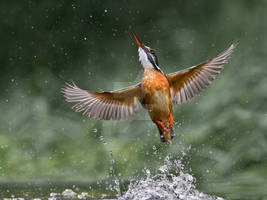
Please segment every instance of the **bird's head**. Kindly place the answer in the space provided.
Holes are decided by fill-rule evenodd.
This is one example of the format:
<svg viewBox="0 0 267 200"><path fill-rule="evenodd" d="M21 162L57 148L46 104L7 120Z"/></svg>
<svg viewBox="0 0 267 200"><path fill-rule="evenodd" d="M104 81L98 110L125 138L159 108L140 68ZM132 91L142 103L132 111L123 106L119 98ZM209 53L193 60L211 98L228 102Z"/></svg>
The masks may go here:
<svg viewBox="0 0 267 200"><path fill-rule="evenodd" d="M161 71L159 67L158 66L158 60L154 50L149 47L144 45L139 39L133 31L131 31L134 38L136 42L139 47L138 49L139 55L139 59L143 67L153 67L158 70Z"/></svg>

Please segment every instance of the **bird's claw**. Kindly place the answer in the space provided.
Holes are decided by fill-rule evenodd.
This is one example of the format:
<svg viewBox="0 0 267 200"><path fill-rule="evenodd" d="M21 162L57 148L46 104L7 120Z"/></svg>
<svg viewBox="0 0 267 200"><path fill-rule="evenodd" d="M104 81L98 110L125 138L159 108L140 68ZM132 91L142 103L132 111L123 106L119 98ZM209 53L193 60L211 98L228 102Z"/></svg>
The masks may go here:
<svg viewBox="0 0 267 200"><path fill-rule="evenodd" d="M171 132L172 130L172 128L170 128L170 129L165 126L162 121L157 121L157 124L161 126L163 130L167 132Z"/></svg>

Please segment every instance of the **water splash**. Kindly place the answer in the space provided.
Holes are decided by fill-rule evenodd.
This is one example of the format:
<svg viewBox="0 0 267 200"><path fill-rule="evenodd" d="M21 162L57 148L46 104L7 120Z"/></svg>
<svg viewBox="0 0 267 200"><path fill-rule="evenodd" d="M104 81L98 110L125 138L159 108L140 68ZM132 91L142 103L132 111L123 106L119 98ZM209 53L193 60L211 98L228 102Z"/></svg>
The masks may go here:
<svg viewBox="0 0 267 200"><path fill-rule="evenodd" d="M153 173L147 168L144 169L145 177L140 179L141 178L133 178L128 186L128 189L122 196L120 188L120 179L115 175L114 170L114 166L115 160L113 156L112 150L109 151L110 159L110 172L109 176L114 182L107 187L106 189L113 192L117 194L115 197L107 197L104 193L99 199L122 200L224 200L223 198L206 194L197 190L195 184L196 180L191 174L186 172L184 165L182 161L185 155L186 155L186 151L190 150L190 146L189 149L182 149L182 157L176 158L169 154L164 160L163 165L158 168L156 172ZM62 193L50 193L50 197L48 197L48 200L81 199L98 199L91 196L87 192L81 192L78 190L65 189ZM98 137L105 147L107 144L103 136ZM152 150L157 151L157 149L154 145ZM12 200L16 200L19 198L11 197ZM24 200L22 197L18 199Z"/></svg>
<svg viewBox="0 0 267 200"><path fill-rule="evenodd" d="M104 200L104 199L115 200L224 200L223 198L205 194L197 190L195 184L196 180L191 174L187 173L184 166L182 161L183 157L186 153L182 150L182 157L178 159L170 155L165 158L163 165L158 168L156 172L152 173L149 168L144 169L145 177L140 179L141 178L135 178L131 180L127 190L122 196L120 189L120 180L114 175L114 171L112 170L113 179L115 179L114 183L110 185L107 189L117 193L117 197L109 197L104 194L100 195L99 199ZM48 200L56 200L79 199L97 199L93 196L89 195L90 191L89 187L89 191L83 192L79 190L66 189L60 193L50 193ZM7 199L18 200L24 200L24 198L16 198L13 196ZM110 159L114 160L112 153L110 150ZM103 137L101 137L101 142L106 143ZM114 163L114 161L111 161L111 167ZM32 198L35 199L42 199L40 198Z"/></svg>
<svg viewBox="0 0 267 200"><path fill-rule="evenodd" d="M169 154L165 159L164 164L158 168L156 175L151 175L150 170L146 169L146 177L140 180L132 180L129 185L128 190L123 196L119 197L119 200L152 200L156 199L161 200L223 200L223 198L209 195L203 193L197 190L195 186L195 178L191 175L187 173L184 173L184 166L181 161L176 159L172 160L172 158Z"/></svg>
<svg viewBox="0 0 267 200"><path fill-rule="evenodd" d="M149 169L144 169L145 174L145 178L139 179L132 179L129 184L128 189L123 195L121 195L119 179L114 175L114 171L112 169L112 174L115 179L115 185L110 186L109 189L117 192L117 197L107 199L130 200L193 200L224 200L223 198L206 194L197 190L195 184L196 180L191 174L184 172L186 171L182 161L183 158L186 153L182 150L182 158L176 159L169 154L164 160L164 164L158 168L154 176ZM88 193L77 194L69 189L67 189L61 194L57 194L51 195L51 198L48 200L56 200L62 198L75 198L82 199L88 197ZM110 151L110 158L114 161L112 151ZM103 136L100 140L105 143ZM113 166L114 162L111 162L111 166Z"/></svg>
<svg viewBox="0 0 267 200"><path fill-rule="evenodd" d="M110 164L109 170L109 174L110 178L114 179L114 185L109 185L109 189L112 191L118 192L116 193L118 194L116 195L121 196L120 185L120 181L118 177L116 175L114 169L115 160L113 154L112 150L109 150ZM104 146L107 146L108 143L106 141L104 137L104 136L101 135L99 138L100 142L102 142Z"/></svg>

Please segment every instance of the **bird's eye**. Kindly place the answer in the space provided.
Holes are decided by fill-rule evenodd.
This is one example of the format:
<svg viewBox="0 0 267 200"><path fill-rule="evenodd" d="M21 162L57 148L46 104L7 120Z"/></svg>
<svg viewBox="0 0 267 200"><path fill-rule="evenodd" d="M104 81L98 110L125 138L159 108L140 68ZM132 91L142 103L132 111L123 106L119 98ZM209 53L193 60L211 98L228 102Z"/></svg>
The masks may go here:
<svg viewBox="0 0 267 200"><path fill-rule="evenodd" d="M151 49L150 52L152 55L155 55L155 51Z"/></svg>

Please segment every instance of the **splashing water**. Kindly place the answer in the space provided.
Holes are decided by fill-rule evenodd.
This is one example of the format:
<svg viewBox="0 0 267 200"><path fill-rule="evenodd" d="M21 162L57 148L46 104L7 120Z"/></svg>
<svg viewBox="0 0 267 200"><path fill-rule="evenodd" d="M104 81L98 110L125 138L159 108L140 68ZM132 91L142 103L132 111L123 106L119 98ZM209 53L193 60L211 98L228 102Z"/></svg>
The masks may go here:
<svg viewBox="0 0 267 200"><path fill-rule="evenodd" d="M128 189L122 196L120 188L120 179L115 175L114 170L114 166L115 160L113 156L112 150L109 150L110 162L109 177L114 181L113 184L109 184L108 190L117 193L117 196L113 197L107 197L104 193L99 199L105 200L103 199L116 200L224 200L223 198L206 194L197 190L195 185L196 179L190 174L185 172L184 166L182 162L183 158L186 154L186 151L190 149L182 150L182 157L179 159L174 159L173 155L168 155L164 160L164 164L157 169L155 175L152 174L149 169L144 169L145 174L145 178L133 178L128 186ZM48 200L80 199L98 199L91 196L87 193L91 191L83 192L79 193L70 189L66 189L61 193L50 193L50 197L48 197ZM108 144L102 135L98 139L106 146ZM19 199L24 200L24 198L12 198L14 197L8 199L16 200ZM152 149L156 151L156 147L154 145Z"/></svg>
<svg viewBox="0 0 267 200"><path fill-rule="evenodd" d="M173 159L171 155L168 155L164 161L164 165L160 166L156 174L152 175L149 169L145 169L146 177L142 179L133 179L130 183L127 191L121 196L119 190L116 198L107 198L108 199L113 200L117 199L120 200L224 200L223 198L205 194L197 190L194 184L196 180L193 176L189 174L184 172L184 166L181 160L177 159ZM89 197L87 193L84 192L80 194L78 194L67 188L62 194L51 193L49 200L53 200L69 198L85 199ZM106 199L102 197L101 200ZM115 180L118 181L118 179Z"/></svg>
<svg viewBox="0 0 267 200"><path fill-rule="evenodd" d="M191 175L183 172L184 166L180 160L172 160L170 155L165 158L165 162L163 166L159 167L157 174L152 176L149 169L146 170L146 178L139 180L133 180L131 181L127 192L123 196L119 197L119 200L156 200L154 199L163 200L223 200L223 198L209 195L203 193L197 190L194 184L196 179Z"/></svg>
<svg viewBox="0 0 267 200"><path fill-rule="evenodd" d="M114 169L114 165L115 161L112 150L109 150L110 163L109 172L109 176L114 179L114 181L115 185L110 185L110 190L114 191L114 190L116 191L118 196L121 196L120 186L120 182L119 179L115 174ZM102 142L105 147L108 144L104 138L104 136L100 136L99 138L100 142Z"/></svg>
<svg viewBox="0 0 267 200"><path fill-rule="evenodd" d="M223 198L205 194L197 190L195 185L196 179L190 174L185 172L184 165L180 159L175 159L169 154L165 159L163 165L159 167L154 176L149 169L144 169L145 177L140 179L134 178L131 180L127 190L122 196L120 189L120 182L119 178L114 175L113 168L110 172L115 180L107 189L117 193L117 196L113 197L108 197L104 194L100 195L101 200L107 199L112 200L224 200ZM73 191L72 189L66 189L61 193L50 193L48 200L54 200L77 199L98 199L90 195L89 196L90 191L82 192L78 190ZM18 200L24 200L24 198L16 198L13 196L7 199ZM114 160L112 153L112 151L109 151L111 160ZM103 137L101 137L101 142L106 143ZM115 161L110 163L112 167ZM40 198L32 198L35 199L42 199ZM183 151L183 155L185 154Z"/></svg>

